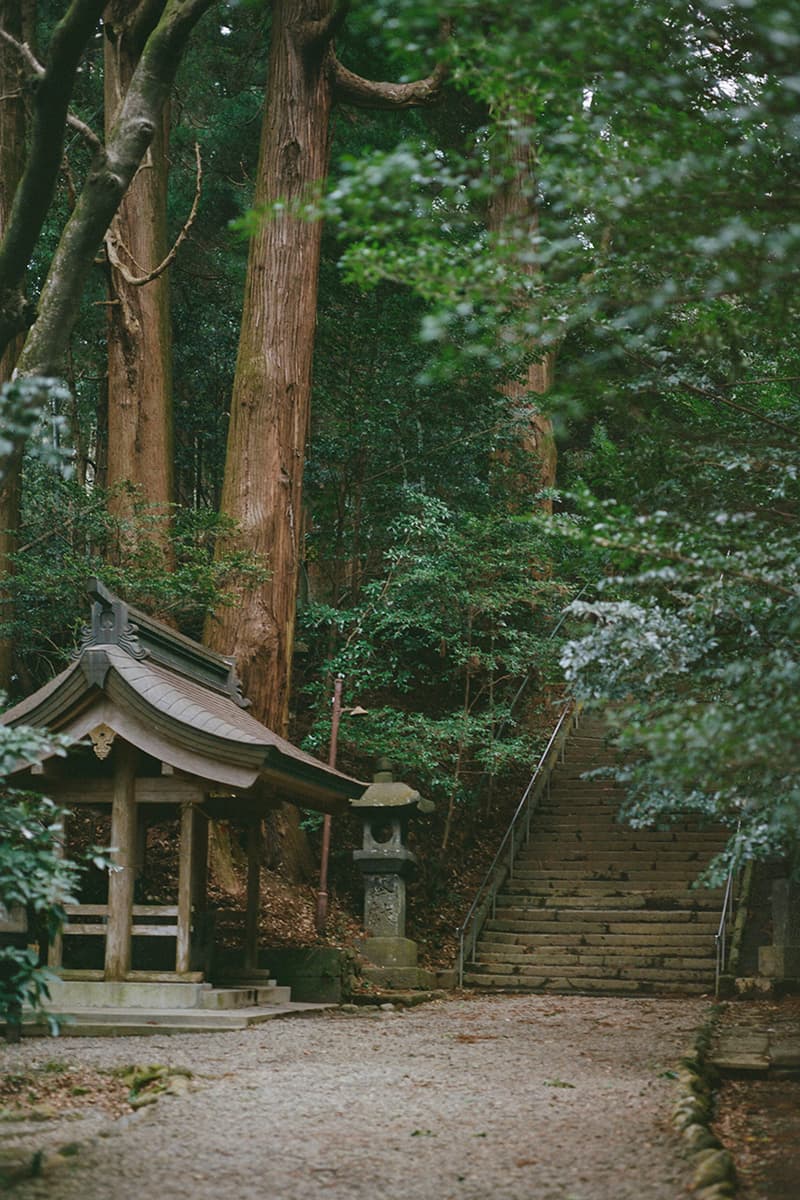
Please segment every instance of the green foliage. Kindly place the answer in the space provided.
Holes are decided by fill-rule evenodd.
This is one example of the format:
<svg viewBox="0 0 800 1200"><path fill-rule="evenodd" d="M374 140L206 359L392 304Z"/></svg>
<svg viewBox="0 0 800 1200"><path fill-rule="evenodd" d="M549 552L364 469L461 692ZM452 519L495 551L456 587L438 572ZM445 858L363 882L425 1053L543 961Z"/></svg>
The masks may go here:
<svg viewBox="0 0 800 1200"><path fill-rule="evenodd" d="M352 752L373 757L387 753L432 796L469 800L483 771L499 776L533 757L536 741L515 721L511 703L523 679L534 670L540 687L555 679L556 645L549 636L570 593L569 585L551 577L552 543L530 523L497 512L482 516L451 509L437 498L412 488L404 496L404 511L395 518L381 571L364 585L354 606L311 603L302 615L303 633L314 661L326 652L324 675L343 673L350 701L368 709L368 715L345 720L340 737ZM319 720L307 744L319 752L328 741L328 720ZM312 690L320 709L327 697L318 684Z"/></svg>
<svg viewBox="0 0 800 1200"><path fill-rule="evenodd" d="M0 385L0 480L6 475L10 465L21 453L22 447L27 444L30 455L46 465L64 467L71 456L61 445L67 423L58 412L58 407L70 396L62 381L45 377L28 378L22 377Z"/></svg>
<svg viewBox="0 0 800 1200"><path fill-rule="evenodd" d="M603 548L611 571L604 588L614 599L572 605L574 614L588 625L584 636L567 644L561 659L576 696L603 709L613 703L618 744L628 757L616 775L628 785L628 813L635 824L663 822L695 811L728 824L732 831L726 853L716 865L716 879L730 863L781 854L800 870L797 832L800 821L800 777L797 760L797 730L800 719L800 590L797 579L800 544L795 522L785 519L799 501L796 462L790 454L754 444L747 451L715 446L705 450L702 476L686 483L693 504L655 512L634 512L615 502L581 497L582 523L570 523L567 535ZM726 499L742 507L721 508Z"/></svg>
<svg viewBox="0 0 800 1200"><path fill-rule="evenodd" d="M800 147L797 4L703 1L688 7L669 0L538 5L535 20L525 7L459 0L443 6L424 0L376 1L371 12L399 53L434 45L436 21L444 14L454 21L448 46L451 96L468 97L473 124L461 140L444 145L431 136L347 159L322 209L338 225L347 277L363 287L408 285L425 303L420 335L436 359L417 376L449 391L480 366L499 380L545 349L558 349L557 380L547 400L568 443L566 474L575 497L562 497L553 528L594 556L604 578L597 600L573 612L589 625L564 651L563 666L577 694L616 714L622 748L635 754L625 769L634 820L659 821L692 808L731 823L730 857L796 852L798 675L797 400L798 193L795 185ZM486 208L515 174L518 151L531 143L535 162L526 191L539 223L513 216L500 231L487 229Z"/></svg>
<svg viewBox="0 0 800 1200"><path fill-rule="evenodd" d="M63 830L63 812L47 798L4 787L0 794L0 910L8 913L23 909L27 920L26 944L7 944L0 946L0 1021L17 1020L23 1004L38 1009L48 997L48 971L41 965L38 950L33 944L41 938L53 938L65 919L65 905L75 901L77 883L82 870L79 865L60 856L58 846ZM0 726L0 779L5 779L10 771L21 763L33 761L45 753L65 753L66 741L28 728ZM106 865L96 852L92 852L97 864Z"/></svg>
<svg viewBox="0 0 800 1200"><path fill-rule="evenodd" d="M234 548L214 556L216 540L231 537L232 524L207 509L175 508L168 545L163 541L163 519L144 503L136 503L131 520L117 518L108 511L108 495L99 489L89 492L74 479L67 479L30 463L26 471L23 519L14 573L7 582L14 618L0 627L0 634L13 639L18 666L29 689L33 681L41 682L62 665L74 646L86 616L86 579L97 574L107 585L159 617L177 622L186 632L201 638L204 617L225 602L232 582L262 579L265 568Z"/></svg>

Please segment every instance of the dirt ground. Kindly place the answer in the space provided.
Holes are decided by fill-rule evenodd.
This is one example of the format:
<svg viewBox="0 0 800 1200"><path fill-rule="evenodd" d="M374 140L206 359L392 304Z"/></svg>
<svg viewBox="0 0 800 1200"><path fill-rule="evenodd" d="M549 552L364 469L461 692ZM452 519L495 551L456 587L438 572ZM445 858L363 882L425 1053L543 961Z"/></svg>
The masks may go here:
<svg viewBox="0 0 800 1200"><path fill-rule="evenodd" d="M800 1080L766 1078L747 1080L725 1080L718 1094L717 1115L714 1126L718 1137L732 1152L737 1168L739 1200L796 1200L800 1195Z"/></svg>
<svg viewBox="0 0 800 1200"><path fill-rule="evenodd" d="M242 1032L143 1038L32 1040L0 1050L4 1074L21 1080L78 1071L67 1091L88 1086L79 1073L94 1071L118 1082L131 1063L159 1065L166 1085L157 1101L115 1119L118 1092L94 1104L87 1093L66 1113L42 1096L40 1122L0 1121L5 1146L67 1146L56 1168L15 1185L16 1200L137 1200L144 1194L206 1200L229 1194L240 1200L262 1200L265 1194L296 1200L498 1200L668 1200L685 1196L692 1171L669 1117L679 1089L674 1068L710 1012L706 1000L509 996L448 1000L405 1011L372 1009L369 1015L336 1011L308 1018L269 1022Z"/></svg>
<svg viewBox="0 0 800 1200"><path fill-rule="evenodd" d="M740 1200L796 1200L800 1195L800 1067L774 1067L767 1075L724 1079L717 1093L714 1131L732 1154L736 1163ZM717 1039L738 1034L744 1042L752 1033L767 1037L772 1054L783 1045L784 1051L790 1040L796 1046L800 1033L800 996L788 995L778 1000L738 1000L724 1005L717 1024Z"/></svg>
<svg viewBox="0 0 800 1200"><path fill-rule="evenodd" d="M41 1150L42 1176L15 1184L19 1200L137 1200L142 1192L205 1200L225 1194L295 1199L468 1200L665 1200L687 1196L692 1171L668 1118L677 1093L674 1067L711 1011L707 1001L538 996L452 999L410 1011L365 1009L269 1023L242 1033L102 1039L32 1039L19 1046L0 1046L0 1163ZM795 1200L800 1194L800 1078L725 1079L717 1095L714 1130L736 1160L740 1200ZM800 1000L727 1006L721 1023L779 1030L798 1027Z"/></svg>

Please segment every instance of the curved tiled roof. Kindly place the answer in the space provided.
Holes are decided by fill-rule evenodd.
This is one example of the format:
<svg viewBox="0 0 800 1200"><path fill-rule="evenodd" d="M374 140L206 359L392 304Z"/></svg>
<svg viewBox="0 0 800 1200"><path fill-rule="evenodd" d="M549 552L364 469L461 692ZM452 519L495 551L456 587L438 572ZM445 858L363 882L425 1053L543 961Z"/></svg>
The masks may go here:
<svg viewBox="0 0 800 1200"><path fill-rule="evenodd" d="M70 666L2 716L3 724L26 723L54 731L65 730L84 737L92 698L105 697L104 721L114 727L117 714L120 735L156 757L169 761L170 747L175 751L175 765L209 781L231 783L232 777L251 783L260 778L311 808L361 795L366 785L325 765L264 726L246 711L230 661L216 655L147 617L147 635L140 644L134 618L144 620L104 589L96 589L92 632Z"/></svg>

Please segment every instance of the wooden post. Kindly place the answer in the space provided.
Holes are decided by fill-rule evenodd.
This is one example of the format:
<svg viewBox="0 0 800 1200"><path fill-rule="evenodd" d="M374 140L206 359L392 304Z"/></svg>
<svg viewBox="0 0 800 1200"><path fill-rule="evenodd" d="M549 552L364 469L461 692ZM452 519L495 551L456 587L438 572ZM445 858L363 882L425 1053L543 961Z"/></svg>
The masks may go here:
<svg viewBox="0 0 800 1200"><path fill-rule="evenodd" d="M260 821L248 822L247 831L247 879L245 937L245 970L255 970L258 966L258 948L260 905L260 852L261 848Z"/></svg>
<svg viewBox="0 0 800 1200"><path fill-rule="evenodd" d="M63 932L60 930L49 940L47 954L47 966L54 971L58 971L62 967L63 957ZM59 858L63 857L65 853L67 832L67 818L65 814L62 818L62 829L61 836L55 844L54 849Z"/></svg>
<svg viewBox="0 0 800 1200"><path fill-rule="evenodd" d="M138 751L118 738L116 743L112 801L111 844L115 851L114 859L118 869L110 872L108 891L108 923L106 937L104 978L109 981L120 981L125 979L131 968L131 936L136 847L136 817L135 780Z"/></svg>
<svg viewBox="0 0 800 1200"><path fill-rule="evenodd" d="M192 894L192 904L195 911L205 911L207 906L208 855L209 847L209 819L201 809L195 808L194 832L195 846L193 857Z"/></svg>
<svg viewBox="0 0 800 1200"><path fill-rule="evenodd" d="M192 881L193 933L190 966L191 971L201 971L207 975L211 969L213 954L213 928L205 917L208 904L207 892L209 845L209 819L200 807L195 807Z"/></svg>
<svg viewBox="0 0 800 1200"><path fill-rule="evenodd" d="M192 930L193 884L196 876L195 861L196 849L196 829L198 822L198 814L194 805L188 804L182 807L181 812L179 840L179 862L176 967L176 971L180 974L189 972L191 968L191 936Z"/></svg>

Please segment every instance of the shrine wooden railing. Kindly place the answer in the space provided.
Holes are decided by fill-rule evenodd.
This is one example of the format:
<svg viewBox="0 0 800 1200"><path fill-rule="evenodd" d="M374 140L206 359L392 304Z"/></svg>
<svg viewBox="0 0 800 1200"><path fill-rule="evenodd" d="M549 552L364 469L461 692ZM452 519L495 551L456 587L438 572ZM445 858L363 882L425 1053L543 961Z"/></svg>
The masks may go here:
<svg viewBox="0 0 800 1200"><path fill-rule="evenodd" d="M132 911L133 918L132 936L177 936L178 906L134 905ZM77 904L66 906L67 922L62 930L64 935L105 936L107 929L106 921L108 917L109 909L108 905ZM160 918L173 918L173 924L143 923L142 919L154 920ZM77 917L90 917L101 918L101 922L87 923L73 920Z"/></svg>

